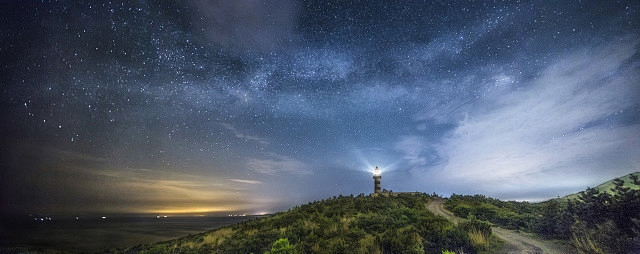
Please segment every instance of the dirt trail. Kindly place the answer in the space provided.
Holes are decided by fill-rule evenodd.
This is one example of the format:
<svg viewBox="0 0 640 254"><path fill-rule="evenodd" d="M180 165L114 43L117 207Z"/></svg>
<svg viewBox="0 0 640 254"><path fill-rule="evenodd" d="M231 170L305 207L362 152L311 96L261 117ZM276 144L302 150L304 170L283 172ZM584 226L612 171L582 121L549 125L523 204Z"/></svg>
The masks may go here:
<svg viewBox="0 0 640 254"><path fill-rule="evenodd" d="M535 238L519 233L515 231L493 226L492 229L493 234L502 239L506 242L505 246L499 251L496 253L576 253L567 246L560 245L555 243ZM444 199L435 199L427 205L428 210L429 210L436 214L444 217L457 224L460 219L452 214L452 213L444 209L443 203Z"/></svg>

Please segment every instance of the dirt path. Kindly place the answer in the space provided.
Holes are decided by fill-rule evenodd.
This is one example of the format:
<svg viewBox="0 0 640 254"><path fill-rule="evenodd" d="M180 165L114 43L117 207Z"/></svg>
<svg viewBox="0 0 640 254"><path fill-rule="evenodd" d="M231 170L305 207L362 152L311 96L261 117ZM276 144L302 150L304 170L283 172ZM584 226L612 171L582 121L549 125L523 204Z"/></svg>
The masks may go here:
<svg viewBox="0 0 640 254"><path fill-rule="evenodd" d="M504 229L499 227L493 226L492 229L493 234L502 239L506 242L505 246L499 251L496 253L576 253L567 246L563 246L552 242L534 238L517 232L512 230ZM442 216L457 224L460 219L452 214L452 213L444 209L443 203L444 199L435 199L427 205L427 209L438 215Z"/></svg>

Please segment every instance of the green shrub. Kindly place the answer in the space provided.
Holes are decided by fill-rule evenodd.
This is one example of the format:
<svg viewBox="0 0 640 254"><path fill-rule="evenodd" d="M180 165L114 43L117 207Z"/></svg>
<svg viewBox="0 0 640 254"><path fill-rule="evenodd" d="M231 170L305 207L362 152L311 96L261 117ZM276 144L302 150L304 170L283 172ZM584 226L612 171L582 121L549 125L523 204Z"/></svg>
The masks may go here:
<svg viewBox="0 0 640 254"><path fill-rule="evenodd" d="M461 204L456 206L452 209L452 212L457 216L463 218L467 218L467 217L471 211L471 207L468 205L465 204Z"/></svg>
<svg viewBox="0 0 640 254"><path fill-rule="evenodd" d="M295 252L295 247L290 245L288 239L286 238L282 238L278 240L272 245L271 251L267 252L267 254L294 254Z"/></svg>
<svg viewBox="0 0 640 254"><path fill-rule="evenodd" d="M476 216L479 220L492 221L495 219L497 212L498 209L495 205L483 203L478 206L473 206L475 207L471 208L471 213Z"/></svg>

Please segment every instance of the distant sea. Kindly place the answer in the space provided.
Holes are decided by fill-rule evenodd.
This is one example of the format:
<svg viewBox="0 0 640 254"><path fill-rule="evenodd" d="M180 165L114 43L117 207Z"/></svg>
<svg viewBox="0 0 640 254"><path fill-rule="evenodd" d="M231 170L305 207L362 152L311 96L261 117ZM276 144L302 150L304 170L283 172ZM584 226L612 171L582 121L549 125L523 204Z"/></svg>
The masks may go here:
<svg viewBox="0 0 640 254"><path fill-rule="evenodd" d="M196 217L175 217L157 218L153 216L132 216L128 217L110 217L103 219L99 217L89 218L79 218L43 220L9 220L4 218L0 226L0 247L40 247L71 251L92 252L113 248L123 248L143 244L169 240L218 228L255 218L251 216L241 217L210 217L206 216Z"/></svg>

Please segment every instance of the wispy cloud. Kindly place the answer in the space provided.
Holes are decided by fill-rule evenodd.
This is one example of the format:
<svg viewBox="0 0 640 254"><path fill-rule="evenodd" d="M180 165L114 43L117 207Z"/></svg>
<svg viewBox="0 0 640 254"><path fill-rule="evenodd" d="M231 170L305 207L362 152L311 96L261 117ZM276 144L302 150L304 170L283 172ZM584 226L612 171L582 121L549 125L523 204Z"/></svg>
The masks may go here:
<svg viewBox="0 0 640 254"><path fill-rule="evenodd" d="M443 35L435 39L428 44L419 46L416 50L419 54L417 59L429 63L431 63L444 57L449 58L454 57L461 52L470 48L473 44L482 39L502 24L507 22L506 17L500 17L496 19L487 18L463 29Z"/></svg>
<svg viewBox="0 0 640 254"><path fill-rule="evenodd" d="M438 166L440 176L460 184L467 184L477 191L490 190L499 193L528 190L543 195L544 189L559 186L580 188L597 181L640 169L640 124L624 118L621 113L626 110L637 111L640 94L638 63L631 58L637 51L638 40L624 40L611 46L586 50L569 55L551 65L535 79L518 90L509 90L485 104L476 103L473 107L467 107L449 115L456 125L452 132L442 139L436 151L442 160ZM402 137L395 147L405 153L405 159L411 164L423 163L418 143L413 137ZM592 173L597 174L602 179L595 179Z"/></svg>
<svg viewBox="0 0 640 254"><path fill-rule="evenodd" d="M250 184L263 184L261 183L263 182L254 180L238 179L228 179L231 181L239 183Z"/></svg>
<svg viewBox="0 0 640 254"><path fill-rule="evenodd" d="M16 180L10 184L17 186L31 186L15 196L29 198L12 201L18 203L27 200L35 203L24 203L27 208L37 211L74 212L186 212L213 212L247 210L258 208L261 201L249 194L244 186L233 186L221 177L204 174L193 174L174 169L157 169L124 167L112 164L110 160L74 151L44 147L35 147L27 145L21 148L38 151L38 156L28 157L20 157L19 165L26 168L17 168L30 177ZM238 179L231 179L234 181L249 184L258 184L261 182ZM16 165L8 165L14 169Z"/></svg>
<svg viewBox="0 0 640 254"><path fill-rule="evenodd" d="M394 146L395 150L402 152L404 154L403 159L407 160L408 164L413 167L419 166L423 166L427 164L427 158L423 154L426 147L421 137L417 136L402 136L398 142L396 142Z"/></svg>
<svg viewBox="0 0 640 254"><path fill-rule="evenodd" d="M269 153L267 158L254 158L250 159L247 163L247 167L252 170L259 173L271 175L276 175L280 173L305 174L310 174L311 172L306 164L287 156L278 155L278 154Z"/></svg>
<svg viewBox="0 0 640 254"><path fill-rule="evenodd" d="M248 135L243 133L236 128L232 125L227 123L220 123L224 128L232 132L236 138L241 139L247 141L252 141L267 145L268 144L270 144L269 140L265 138L253 135Z"/></svg>

